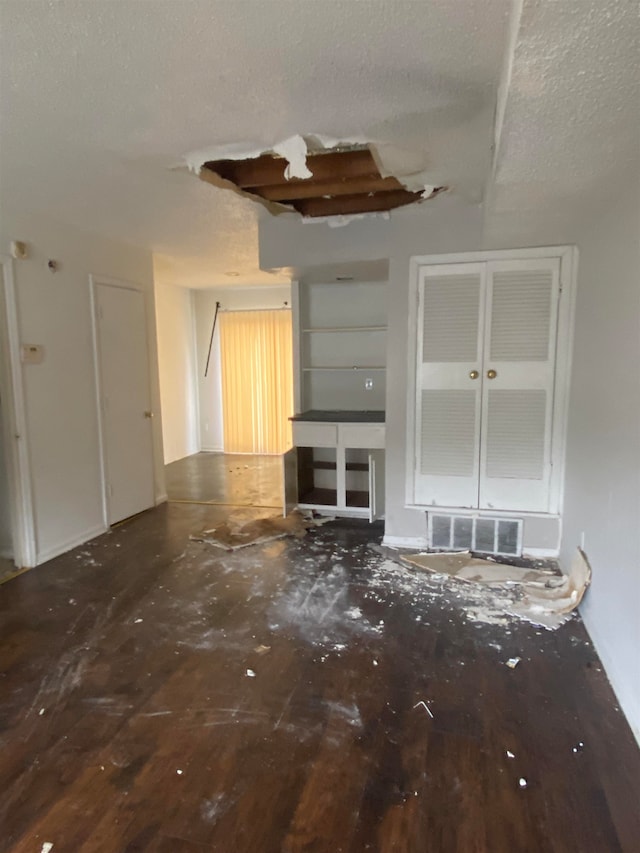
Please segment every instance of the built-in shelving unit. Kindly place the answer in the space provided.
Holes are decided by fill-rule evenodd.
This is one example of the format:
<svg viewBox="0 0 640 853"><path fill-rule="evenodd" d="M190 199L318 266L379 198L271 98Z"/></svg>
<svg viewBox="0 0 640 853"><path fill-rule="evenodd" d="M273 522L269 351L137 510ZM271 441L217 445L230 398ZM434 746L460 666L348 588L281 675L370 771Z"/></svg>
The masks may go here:
<svg viewBox="0 0 640 853"><path fill-rule="evenodd" d="M294 419L293 428L294 448L285 455L285 502L289 494L292 505L321 512L334 512L340 515L367 518L372 521L382 516L384 511L384 439L385 427L380 412L366 412L358 420L349 412L333 413L339 420L333 423L314 419L318 412L310 412Z"/></svg>
<svg viewBox="0 0 640 853"><path fill-rule="evenodd" d="M387 344L386 281L354 282L302 282L297 283L295 304L298 325L297 354L297 410L322 409L381 410L385 407L386 350Z"/></svg>

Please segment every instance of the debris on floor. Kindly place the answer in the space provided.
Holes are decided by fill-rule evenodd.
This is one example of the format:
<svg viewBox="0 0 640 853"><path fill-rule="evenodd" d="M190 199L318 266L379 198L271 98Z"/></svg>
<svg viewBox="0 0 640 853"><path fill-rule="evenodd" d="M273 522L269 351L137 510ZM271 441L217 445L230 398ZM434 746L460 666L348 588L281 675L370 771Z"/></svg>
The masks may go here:
<svg viewBox="0 0 640 853"><path fill-rule="evenodd" d="M333 519L329 517L315 517L311 514L305 514L298 510L294 510L285 517L281 516L274 516L252 520L241 525L230 522L225 522L214 528L190 536L190 540L206 543L230 552L254 545L260 544L287 537L303 538L308 530L322 525Z"/></svg>
<svg viewBox="0 0 640 853"><path fill-rule="evenodd" d="M516 669L515 668L520 662L521 658L519 657L514 657L507 660L506 665L508 667L512 669Z"/></svg>
<svg viewBox="0 0 640 853"><path fill-rule="evenodd" d="M591 580L591 571L586 555L578 548L568 575L535 568L524 568L504 563L497 563L473 557L469 552L455 553L436 553L399 554L397 558L401 565L427 571L435 578L450 579L463 582L468 589L475 588L472 605L464 608L469 617L478 621L498 622L501 614L527 621L538 626L553 630L568 621L580 603ZM507 666L515 667L519 661L514 658L508 662Z"/></svg>

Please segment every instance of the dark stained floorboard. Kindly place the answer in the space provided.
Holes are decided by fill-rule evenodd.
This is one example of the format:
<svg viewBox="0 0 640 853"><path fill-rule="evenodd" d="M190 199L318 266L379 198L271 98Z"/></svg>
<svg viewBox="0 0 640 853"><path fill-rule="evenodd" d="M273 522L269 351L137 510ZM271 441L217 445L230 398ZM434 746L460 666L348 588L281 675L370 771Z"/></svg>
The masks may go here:
<svg viewBox="0 0 640 853"><path fill-rule="evenodd" d="M222 507L171 503L144 514L79 549L0 586L2 712L0 718L0 849L9 853L38 853L46 840L54 844L53 853L192 853L263 853L460 852L603 853L640 850L640 754L579 619L552 634L521 623L504 626L472 623L463 614L456 591L424 594L375 572L384 559L367 546L382 531L362 523L338 522L311 532L304 541L284 540L230 554L187 539L189 535L228 517ZM233 509L234 518L251 519L257 511ZM516 654L523 660L513 671L503 663Z"/></svg>

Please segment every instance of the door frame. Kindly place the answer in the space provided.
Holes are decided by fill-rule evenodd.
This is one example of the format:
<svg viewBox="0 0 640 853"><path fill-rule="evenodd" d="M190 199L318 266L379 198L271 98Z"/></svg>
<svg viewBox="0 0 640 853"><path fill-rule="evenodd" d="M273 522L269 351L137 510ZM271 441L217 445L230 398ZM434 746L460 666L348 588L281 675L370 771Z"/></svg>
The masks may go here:
<svg viewBox="0 0 640 853"><path fill-rule="evenodd" d="M107 454L105 434L104 415L102 403L103 389L100 356L100 341L97 294L97 289L100 285L132 291L140 293L143 299L147 363L147 378L150 403L153 407L153 390L151 376L151 364L149 356L149 333L147 311L147 297L145 288L137 283L95 274L89 274L91 313L93 360L95 388L95 396L98 430L99 458L103 521L106 531L111 527L109 499L107 484ZM155 505L159 502L156 494L157 490L155 479L155 447L152 424L151 433L152 437L151 448L154 477L153 488Z"/></svg>
<svg viewBox="0 0 640 853"><path fill-rule="evenodd" d="M554 414L551 438L551 471L549 491L549 512L543 515L559 515L562 511L564 496L566 441L570 388L576 294L578 250L576 246L559 246L480 251L412 256L410 261L408 327L407 378L405 507L425 511L431 507L415 502L415 475L416 457L415 434L415 407L417 375L417 324L420 268L440 264L469 263L544 258L560 258L560 297L558 309L554 387ZM521 517L529 515L540 516L539 512L529 513L515 511L511 514ZM438 507L438 510L456 509L456 507Z"/></svg>
<svg viewBox="0 0 640 853"><path fill-rule="evenodd" d="M0 391L3 403L3 421L4 441L6 449L12 535L13 560L17 568L34 567L37 563L37 543L35 530L30 458L20 350L20 341L13 259L8 255L0 254L2 273L0 280L0 320L2 335L2 354L0 374Z"/></svg>

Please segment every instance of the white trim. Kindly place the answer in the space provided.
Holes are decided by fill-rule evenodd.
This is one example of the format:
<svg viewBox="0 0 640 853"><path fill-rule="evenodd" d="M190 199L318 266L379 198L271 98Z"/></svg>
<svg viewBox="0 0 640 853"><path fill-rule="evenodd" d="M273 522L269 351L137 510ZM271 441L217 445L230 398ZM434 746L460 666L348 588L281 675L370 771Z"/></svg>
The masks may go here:
<svg viewBox="0 0 640 853"><path fill-rule="evenodd" d="M417 319L420 267L442 264L467 263L544 258L559 258L561 290L558 309L554 396L554 416L551 443L552 466L549 489L549 508L551 516L560 515L563 508L566 447L577 280L577 267L578 251L576 246L560 246L540 247L414 256L410 260L409 300L408 304L407 409L405 508L435 511L454 509L462 514L464 509L415 505L415 418ZM521 516L538 514L518 512Z"/></svg>
<svg viewBox="0 0 640 853"><path fill-rule="evenodd" d="M558 309L556 348L556 364L554 398L554 416L551 443L552 469L550 487L550 509L561 515L564 507L564 497L567 435L569 411L577 287L578 249L574 247L568 247L560 266L560 283L561 291Z"/></svg>
<svg viewBox="0 0 640 853"><path fill-rule="evenodd" d="M155 504L156 506L166 502L168 502L168 494L165 492L155 496Z"/></svg>
<svg viewBox="0 0 640 853"><path fill-rule="evenodd" d="M101 495L103 522L107 529L109 525L109 511L107 491L106 458L106 449L104 435L103 413L101 404L102 396L102 384L99 353L99 327L97 313L97 297L96 288L102 278L89 274L92 335L92 342L94 369L95 399L98 430L98 437Z"/></svg>
<svg viewBox="0 0 640 853"><path fill-rule="evenodd" d="M48 548L43 551L38 553L37 560L37 565L40 565L81 545L108 531L108 526L101 525L97 525L70 539L56 545Z"/></svg>
<svg viewBox="0 0 640 853"><path fill-rule="evenodd" d="M222 446L201 446L200 452L207 452L224 453L224 450Z"/></svg>
<svg viewBox="0 0 640 853"><path fill-rule="evenodd" d="M415 487L415 470L417 464L415 430L415 425L417 385L417 351L419 287L419 274L420 264L419 259L416 255L410 259L410 272L407 320L408 325L407 332L408 341L406 374L407 378L406 421L407 428L405 446L406 444L405 507L415 507L414 501ZM424 506L418 508L424 511Z"/></svg>
<svg viewBox="0 0 640 853"><path fill-rule="evenodd" d="M191 349L191 387L193 398L193 410L194 422L192 432L193 447L197 448L196 453L201 450L200 432L201 416L200 396L198 370L198 349L196 309L194 291L190 288L189 293L190 319ZM156 348L158 345L157 319L156 321ZM154 301L157 315L157 305L154 291Z"/></svg>
<svg viewBox="0 0 640 853"><path fill-rule="evenodd" d="M427 541L426 537L412 537L390 536L384 535L381 545L394 548L427 548Z"/></svg>
<svg viewBox="0 0 640 853"><path fill-rule="evenodd" d="M2 388L5 438L11 509L13 560L18 568L35 566L37 549L30 457L21 362L18 312L12 259L5 255L0 255L2 274L0 282L0 294L4 310L0 310L0 323L6 333L2 335L3 357L1 361L5 367L1 372L0 383Z"/></svg>
<svg viewBox="0 0 640 853"><path fill-rule="evenodd" d="M556 513L528 512L512 510L495 510L489 509L467 508L455 506L425 505L419 505L414 504L406 506L406 508L433 514L459 515L495 518L540 518L552 520L560 520L560 515Z"/></svg>
<svg viewBox="0 0 640 853"><path fill-rule="evenodd" d="M149 401L152 406L154 397L151 375L150 340L148 324L148 302L146 289L142 285L132 282L95 274L89 274L92 330L92 340L95 386L95 399L97 411L100 472L102 499L103 521L107 530L110 526L110 511L107 484L107 452L105 438L104 421L102 403L102 381L99 350L99 328L97 312L97 287L101 285L133 291L140 293L143 300L147 362L147 377ZM159 496L156 492L156 454L153 425L151 431L151 451L153 474L153 491L155 504L159 502Z"/></svg>
<svg viewBox="0 0 640 853"><path fill-rule="evenodd" d="M468 252L412 256L411 260L412 270L414 265L419 266L439 264L468 263L474 263L498 260L515 260L541 258L558 258L562 259L571 255L575 250L575 246L563 245L555 246L474 251Z"/></svg>
<svg viewBox="0 0 640 853"><path fill-rule="evenodd" d="M302 413L303 399L301 360L300 311L300 283L295 279L291 284L292 335L293 371L294 414L298 414Z"/></svg>

